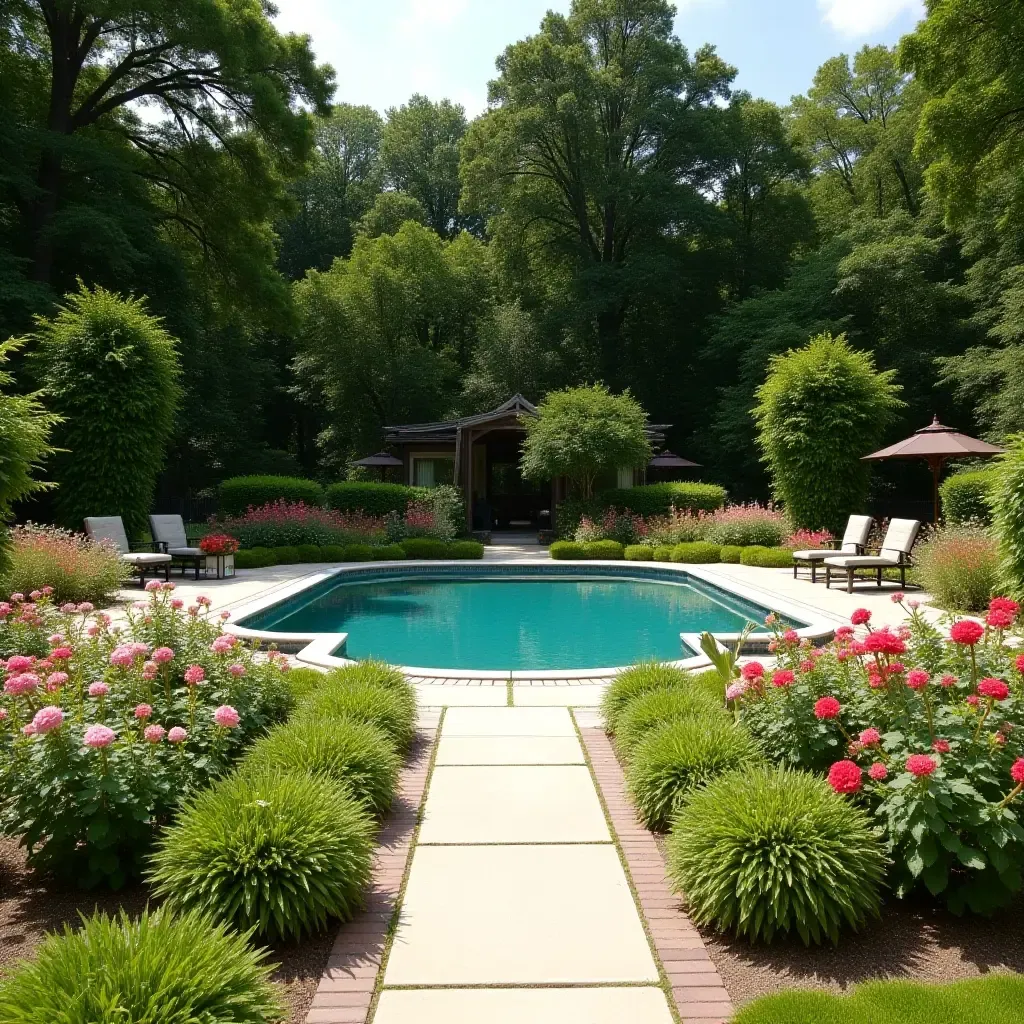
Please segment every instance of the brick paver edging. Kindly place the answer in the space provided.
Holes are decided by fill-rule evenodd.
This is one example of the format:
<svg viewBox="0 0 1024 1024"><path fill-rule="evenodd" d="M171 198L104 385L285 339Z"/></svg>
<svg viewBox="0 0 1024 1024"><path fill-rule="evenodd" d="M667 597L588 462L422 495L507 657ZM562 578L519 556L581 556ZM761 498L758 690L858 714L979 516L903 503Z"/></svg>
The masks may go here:
<svg viewBox="0 0 1024 1024"><path fill-rule="evenodd" d="M363 912L340 928L306 1018L306 1024L365 1024L369 1013L393 915L398 902L427 782L437 730L420 729L410 758L401 772L395 802L379 836L373 871L373 883Z"/></svg>
<svg viewBox="0 0 1024 1024"><path fill-rule="evenodd" d="M726 1024L733 1014L733 1008L727 992L698 932L669 888L662 854L652 834L638 822L626 790L624 775L607 734L600 728L580 728L580 732L587 750L591 766L626 863L645 922L671 989L679 1015L684 1024Z"/></svg>

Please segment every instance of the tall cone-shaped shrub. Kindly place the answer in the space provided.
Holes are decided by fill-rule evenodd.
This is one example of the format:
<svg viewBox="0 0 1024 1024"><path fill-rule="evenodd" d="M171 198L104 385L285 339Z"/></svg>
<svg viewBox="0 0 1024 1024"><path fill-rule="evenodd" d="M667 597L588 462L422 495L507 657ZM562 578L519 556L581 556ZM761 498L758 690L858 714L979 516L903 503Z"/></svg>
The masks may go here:
<svg viewBox="0 0 1024 1024"><path fill-rule="evenodd" d="M1007 451L999 457L996 466L996 484L992 493L993 525L999 544L1001 582L1006 591L1019 600L1024 596L1024 434L1016 434L1007 439Z"/></svg>

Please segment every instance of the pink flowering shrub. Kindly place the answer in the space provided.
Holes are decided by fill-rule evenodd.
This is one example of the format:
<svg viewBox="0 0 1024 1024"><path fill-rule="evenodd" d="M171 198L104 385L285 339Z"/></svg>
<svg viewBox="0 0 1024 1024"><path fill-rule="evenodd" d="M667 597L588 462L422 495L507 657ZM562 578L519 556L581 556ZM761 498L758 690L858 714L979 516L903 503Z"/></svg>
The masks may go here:
<svg viewBox="0 0 1024 1024"><path fill-rule="evenodd" d="M793 532L782 542L782 546L795 550L822 550L835 539L833 534L828 529L815 530L806 528L802 528Z"/></svg>
<svg viewBox="0 0 1024 1024"><path fill-rule="evenodd" d="M101 601L111 597L130 576L130 568L111 545L104 542L95 542L80 534L50 526L26 525L14 527L10 532L9 559L7 567L0 576L0 593L22 592L27 595L45 585L50 588L55 602Z"/></svg>
<svg viewBox="0 0 1024 1024"><path fill-rule="evenodd" d="M987 913L1008 903L1023 886L1024 834L1020 819L1024 771L1024 660L1006 640L1022 641L1020 609L1006 598L994 598L984 621L948 619L940 628L928 622L911 604L909 621L897 629L872 627L868 612L855 612L852 625L838 628L834 642L817 650L773 624L778 670L793 677L784 688L766 684L759 674L735 701L739 716L772 760L827 776L834 790L874 813L887 841L893 889L901 896L918 887L943 897L953 911Z"/></svg>
<svg viewBox="0 0 1024 1024"><path fill-rule="evenodd" d="M223 773L253 739L286 717L291 701L282 673L287 664L273 652L260 655L222 632L220 617L210 615L208 598L184 608L173 596L173 584L156 584L140 607L129 608L127 625L119 627L89 605L54 605L48 594L21 595L0 604L11 608L0 624L4 637L24 643L0 662L0 829L22 843L33 866L89 884L119 885L138 874L156 831L168 821L180 802Z"/></svg>
<svg viewBox="0 0 1024 1024"><path fill-rule="evenodd" d="M756 503L726 506L712 514L713 521L706 538L710 542L721 545L778 547L792 530L784 513L770 505L762 506Z"/></svg>
<svg viewBox="0 0 1024 1024"><path fill-rule="evenodd" d="M576 543L588 543L605 539L614 540L624 545L642 543L648 538L649 526L642 517L633 513L612 508L605 511L596 521L587 516L583 516L575 534Z"/></svg>
<svg viewBox="0 0 1024 1024"><path fill-rule="evenodd" d="M256 508L250 507L244 514L216 523L217 529L237 539L242 548L311 545L375 544L384 542L386 534L386 523L383 517L370 516L360 512L342 512L282 499Z"/></svg>

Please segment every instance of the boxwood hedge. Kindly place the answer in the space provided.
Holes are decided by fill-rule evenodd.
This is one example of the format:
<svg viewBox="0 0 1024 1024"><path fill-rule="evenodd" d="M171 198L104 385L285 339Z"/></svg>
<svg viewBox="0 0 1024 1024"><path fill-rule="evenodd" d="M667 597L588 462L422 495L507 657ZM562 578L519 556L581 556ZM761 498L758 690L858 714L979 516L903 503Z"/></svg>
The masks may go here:
<svg viewBox="0 0 1024 1024"><path fill-rule="evenodd" d="M321 485L315 481L302 478L266 475L233 477L222 481L218 489L218 502L219 514L224 517L244 514L249 506L258 507L280 500L303 503L321 507L324 503L324 491Z"/></svg>

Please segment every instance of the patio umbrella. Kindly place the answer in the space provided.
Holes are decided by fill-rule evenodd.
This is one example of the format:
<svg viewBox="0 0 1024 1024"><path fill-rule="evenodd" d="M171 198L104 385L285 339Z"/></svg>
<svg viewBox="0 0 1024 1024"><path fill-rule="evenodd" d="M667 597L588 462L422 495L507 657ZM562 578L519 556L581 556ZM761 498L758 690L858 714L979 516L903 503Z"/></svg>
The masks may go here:
<svg viewBox="0 0 1024 1024"><path fill-rule="evenodd" d="M939 480L942 467L947 460L968 457L990 457L1003 453L1004 449L964 434L942 424L935 415L932 424L915 432L912 436L886 448L863 457L866 460L883 460L895 458L924 458L927 462L933 474L933 493L934 519L937 524L939 517Z"/></svg>
<svg viewBox="0 0 1024 1024"><path fill-rule="evenodd" d="M383 481L387 467L401 467L405 463L384 451L383 451L354 462L355 465L369 467L379 467Z"/></svg>
<svg viewBox="0 0 1024 1024"><path fill-rule="evenodd" d="M688 468L700 467L700 464L691 461L678 456L671 452L666 450L653 457L648 464L648 468L653 469L665 469Z"/></svg>

